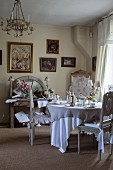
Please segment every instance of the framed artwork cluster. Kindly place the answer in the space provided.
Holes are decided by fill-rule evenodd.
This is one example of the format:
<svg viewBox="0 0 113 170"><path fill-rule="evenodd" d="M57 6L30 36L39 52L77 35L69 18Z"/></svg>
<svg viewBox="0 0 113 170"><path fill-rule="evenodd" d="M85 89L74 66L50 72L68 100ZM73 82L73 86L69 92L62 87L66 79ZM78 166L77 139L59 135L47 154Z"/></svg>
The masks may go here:
<svg viewBox="0 0 113 170"><path fill-rule="evenodd" d="M43 72L56 72L57 62L57 58L53 58L41 57L40 60L40 71ZM59 40L47 39L46 44L46 50L47 54L59 54ZM61 67L75 67L76 65L76 58L74 57L61 57Z"/></svg>
<svg viewBox="0 0 113 170"><path fill-rule="evenodd" d="M57 62L57 58L49 58L41 57L40 60L40 71L43 72L56 72ZM72 57L61 57L61 67L75 67L76 65L76 58Z"/></svg>
<svg viewBox="0 0 113 170"><path fill-rule="evenodd" d="M33 71L33 43L17 42L8 42L7 45L8 50L7 65L7 71L10 73L32 73ZM45 57L41 57L39 63L40 68L40 72L56 72L57 64L57 58ZM46 44L46 50L47 54L59 54L59 40L47 39ZM61 57L61 67L76 67L76 58L74 57ZM2 50L0 50L0 65L2 65Z"/></svg>

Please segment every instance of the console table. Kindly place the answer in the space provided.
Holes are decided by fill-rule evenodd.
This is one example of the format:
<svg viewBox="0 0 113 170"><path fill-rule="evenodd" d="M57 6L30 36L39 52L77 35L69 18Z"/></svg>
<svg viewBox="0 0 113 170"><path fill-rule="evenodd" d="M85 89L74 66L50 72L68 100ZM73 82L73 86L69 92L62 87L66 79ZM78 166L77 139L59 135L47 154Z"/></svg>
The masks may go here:
<svg viewBox="0 0 113 170"><path fill-rule="evenodd" d="M6 102L7 103L9 104L9 120L10 128L14 128L15 127L14 120L14 115L16 112L17 107L20 111L21 108L21 111L26 111L24 112L29 113L29 99L20 99L16 98L18 99L7 99ZM45 107L48 101L46 100L48 99L34 98L33 101L34 99L34 103L36 107L37 107L39 111L44 111L45 109ZM37 105L39 104L40 106Z"/></svg>

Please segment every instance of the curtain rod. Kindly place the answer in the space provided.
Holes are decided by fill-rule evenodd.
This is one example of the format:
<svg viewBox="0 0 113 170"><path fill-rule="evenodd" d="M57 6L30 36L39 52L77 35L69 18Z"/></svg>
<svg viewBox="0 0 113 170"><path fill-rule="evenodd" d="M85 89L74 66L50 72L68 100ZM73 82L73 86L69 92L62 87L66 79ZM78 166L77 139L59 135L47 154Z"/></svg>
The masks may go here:
<svg viewBox="0 0 113 170"><path fill-rule="evenodd" d="M99 20L98 23L104 20L104 19L109 17L113 15L113 13L106 15Z"/></svg>

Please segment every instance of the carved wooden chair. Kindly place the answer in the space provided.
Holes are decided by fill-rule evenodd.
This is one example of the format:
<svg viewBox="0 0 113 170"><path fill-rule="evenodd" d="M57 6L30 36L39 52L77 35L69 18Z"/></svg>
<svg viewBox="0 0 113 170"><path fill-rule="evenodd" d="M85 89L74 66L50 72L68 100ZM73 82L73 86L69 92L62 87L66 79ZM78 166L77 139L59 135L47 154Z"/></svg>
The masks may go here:
<svg viewBox="0 0 113 170"><path fill-rule="evenodd" d="M18 78L14 80L13 80L11 76L10 81L10 97L13 97L13 94L14 92L18 94L17 81L23 82L23 81L27 82L27 84L31 86L28 102L19 102L19 107L20 105L20 103L22 103L22 107L23 106L21 109L25 109L24 110L17 113L15 115L18 121L24 125L24 124L28 126L29 132L29 140L31 144L32 145L33 145L33 141L35 136L35 127L40 124L50 124L50 116L47 114L43 114L45 113L44 110L44 106L46 106L45 102L43 105L41 102L41 107L39 107L39 100L34 102L36 106L34 106L33 96L34 97L40 98L43 96L37 96L38 92L43 92L46 88L43 82L39 79L35 77L31 76L23 76ZM24 103L25 103L27 104L25 105ZM41 108L42 106L43 108ZM20 107L19 109L20 111ZM21 98L20 99L21 101ZM26 108L23 108L24 107Z"/></svg>
<svg viewBox="0 0 113 170"><path fill-rule="evenodd" d="M104 136L105 132L109 132L110 134L110 142L109 140L110 146L110 154L112 154L113 135L112 131L113 125L113 92L107 92L103 97L102 108L100 116L100 120L97 124L93 123L84 123L79 126L78 127L78 154L80 154L80 137L81 131L85 131L84 132L93 134L97 137L98 145L98 160L101 160L101 152L104 152ZM104 121L104 116L109 116L109 119L105 120Z"/></svg>
<svg viewBox="0 0 113 170"><path fill-rule="evenodd" d="M70 91L73 91L76 97L79 98L80 95L85 96L89 96L91 91L91 79L90 81L91 74L86 71L82 70L77 70L79 71L76 71L72 73L71 74L71 80Z"/></svg>

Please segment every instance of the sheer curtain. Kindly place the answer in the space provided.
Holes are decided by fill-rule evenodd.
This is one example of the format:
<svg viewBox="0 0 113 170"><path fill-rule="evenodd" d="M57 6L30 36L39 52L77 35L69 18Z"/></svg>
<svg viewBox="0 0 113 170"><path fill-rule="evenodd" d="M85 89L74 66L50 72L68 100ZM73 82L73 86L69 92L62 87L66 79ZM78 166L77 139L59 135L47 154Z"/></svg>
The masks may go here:
<svg viewBox="0 0 113 170"><path fill-rule="evenodd" d="M108 44L107 48L107 52L106 57L107 55L106 59L107 57L106 64L106 68L104 82L104 87L105 85L104 89L105 87L105 92L107 92L108 88L109 87L107 86L112 84L113 86L113 44Z"/></svg>
<svg viewBox="0 0 113 170"><path fill-rule="evenodd" d="M100 90L99 99L101 102L104 92L105 94L106 88L108 85L109 84L113 84L113 66L112 67L113 54L112 49L113 51L113 16L109 16L111 17L106 18L98 24L98 43L97 60L96 75L95 79L96 81L100 81L101 86Z"/></svg>

